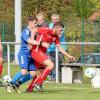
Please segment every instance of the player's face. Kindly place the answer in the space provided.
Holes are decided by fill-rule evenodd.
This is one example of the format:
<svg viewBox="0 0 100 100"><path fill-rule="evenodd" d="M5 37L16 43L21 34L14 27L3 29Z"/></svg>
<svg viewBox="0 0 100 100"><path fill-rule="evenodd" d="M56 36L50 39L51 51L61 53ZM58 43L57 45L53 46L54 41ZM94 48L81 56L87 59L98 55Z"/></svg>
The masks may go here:
<svg viewBox="0 0 100 100"><path fill-rule="evenodd" d="M41 17L39 17L37 23L38 25L42 25L44 21L45 20Z"/></svg>
<svg viewBox="0 0 100 100"><path fill-rule="evenodd" d="M31 24L32 28L35 28L37 25L37 21L35 20L33 20Z"/></svg>
<svg viewBox="0 0 100 100"><path fill-rule="evenodd" d="M55 17L52 17L52 21L54 24L60 21Z"/></svg>
<svg viewBox="0 0 100 100"><path fill-rule="evenodd" d="M62 33L63 29L62 27L57 27L55 31L57 31L55 33L56 35L60 35Z"/></svg>

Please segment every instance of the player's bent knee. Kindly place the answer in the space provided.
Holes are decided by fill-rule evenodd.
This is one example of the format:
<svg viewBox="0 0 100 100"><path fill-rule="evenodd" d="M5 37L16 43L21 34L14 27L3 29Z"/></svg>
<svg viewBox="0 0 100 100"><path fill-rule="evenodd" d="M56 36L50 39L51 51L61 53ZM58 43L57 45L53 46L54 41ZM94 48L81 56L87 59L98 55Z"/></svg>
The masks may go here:
<svg viewBox="0 0 100 100"><path fill-rule="evenodd" d="M27 70L25 69L21 69L21 73L24 75L28 74L27 73Z"/></svg>
<svg viewBox="0 0 100 100"><path fill-rule="evenodd" d="M44 63L51 71L54 67L54 63L49 59L45 61Z"/></svg>
<svg viewBox="0 0 100 100"><path fill-rule="evenodd" d="M30 75L33 77L36 77L36 71L30 71Z"/></svg>

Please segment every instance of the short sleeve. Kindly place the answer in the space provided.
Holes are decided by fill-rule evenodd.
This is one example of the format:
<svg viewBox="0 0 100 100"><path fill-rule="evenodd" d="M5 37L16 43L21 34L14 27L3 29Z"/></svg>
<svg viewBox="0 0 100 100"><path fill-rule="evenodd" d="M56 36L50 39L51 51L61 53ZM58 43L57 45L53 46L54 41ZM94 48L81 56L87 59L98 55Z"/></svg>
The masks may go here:
<svg viewBox="0 0 100 100"><path fill-rule="evenodd" d="M27 29L26 28L22 34L22 36L25 42L26 41L27 43L27 41L30 37L30 35L31 35L29 30Z"/></svg>

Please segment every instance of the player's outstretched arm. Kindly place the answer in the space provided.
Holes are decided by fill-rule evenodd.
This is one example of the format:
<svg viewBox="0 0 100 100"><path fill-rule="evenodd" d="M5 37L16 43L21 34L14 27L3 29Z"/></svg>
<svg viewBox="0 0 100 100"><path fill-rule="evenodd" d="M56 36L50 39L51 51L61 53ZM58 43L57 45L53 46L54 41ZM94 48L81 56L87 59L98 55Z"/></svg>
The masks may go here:
<svg viewBox="0 0 100 100"><path fill-rule="evenodd" d="M57 47L60 52L64 55L68 57L71 61L75 61L75 57L74 57L70 55L62 48L60 44L57 44Z"/></svg>

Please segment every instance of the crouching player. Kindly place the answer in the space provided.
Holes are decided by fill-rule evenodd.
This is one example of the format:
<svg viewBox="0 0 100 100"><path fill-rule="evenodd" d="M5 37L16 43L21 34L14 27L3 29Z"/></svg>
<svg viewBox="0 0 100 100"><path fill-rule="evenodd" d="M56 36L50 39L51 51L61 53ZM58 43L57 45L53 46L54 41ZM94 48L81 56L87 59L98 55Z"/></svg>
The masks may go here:
<svg viewBox="0 0 100 100"><path fill-rule="evenodd" d="M43 28L35 28L33 31L34 35L37 31L38 35L36 40L40 42L41 45L34 45L31 51L31 55L34 60L34 63L37 68L41 68L42 66L40 65L44 65L45 67L43 71L39 77L35 77L32 81L27 90L27 91L31 92L33 90L34 86L40 91L42 91L41 85L46 78L53 69L54 67L54 63L50 60L46 54L47 48L42 45L42 42L46 42L50 44L52 44L54 42L61 53L67 57L72 61L75 61L75 58L67 53L61 46L60 43L59 38L59 34L60 36L62 29L63 31L63 27L64 27L62 23L58 22L54 25L53 29Z"/></svg>
<svg viewBox="0 0 100 100"><path fill-rule="evenodd" d="M36 76L32 81L27 90L27 92L32 92L34 87L36 87L39 91L43 91L41 87L41 85L46 78L49 73L51 72L54 67L54 63L50 60L46 54L47 49L48 48L43 45L44 41L46 43L52 44L54 42L57 46L60 52L66 56L72 61L75 61L75 58L67 53L66 51L65 53L65 49L64 51L60 44L59 37L59 35L63 29L63 24L59 22L55 24L53 28L54 29L42 28L34 28L32 32L32 34L34 34L38 33L36 40L40 42L40 45L34 45L31 51L31 55L34 60L34 65L38 68L36 69L40 69L44 67L45 67L43 71L39 77ZM24 77L24 81L25 79L27 77ZM21 79L20 82L22 83Z"/></svg>

